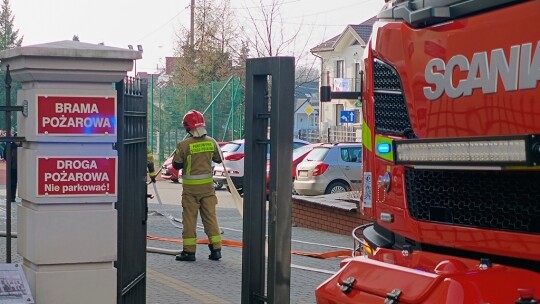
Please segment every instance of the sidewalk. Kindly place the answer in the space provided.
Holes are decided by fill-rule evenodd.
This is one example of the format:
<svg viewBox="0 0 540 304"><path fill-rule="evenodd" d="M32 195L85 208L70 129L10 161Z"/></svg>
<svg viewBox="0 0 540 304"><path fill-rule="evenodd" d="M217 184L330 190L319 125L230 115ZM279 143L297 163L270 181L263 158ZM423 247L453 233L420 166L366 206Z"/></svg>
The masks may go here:
<svg viewBox="0 0 540 304"><path fill-rule="evenodd" d="M5 188L6 182L6 161L2 159L1 161L0 159L0 185L4 185Z"/></svg>
<svg viewBox="0 0 540 304"><path fill-rule="evenodd" d="M147 304L192 303L240 303L241 299L242 259L242 248L225 246L222 250L223 259L217 262L208 260L208 248L204 245L199 245L197 249L197 261L192 263L175 261L173 256L161 254L147 253ZM291 284L290 303L300 304L309 303L315 303L315 288L326 280L339 269L339 263L343 258L320 259L292 254L291 259ZM292 228L292 250L305 252L320 253L344 249L350 249L352 245L352 237L297 227ZM176 191L178 197L177 202L168 201L162 205L155 203L149 204L148 235L177 239L181 237L181 230L172 226L163 216L159 216L157 212L170 214L177 218L181 218L180 197ZM217 208L219 222L224 232L222 236L223 240L242 241L242 230L243 220L237 210L226 204L227 200L231 195L226 191L217 191L219 203ZM170 242L149 241L147 246L179 250L182 244ZM163 192L163 187L177 188L173 190L178 191L179 185L166 182L161 185L158 191ZM198 234L199 238L205 238L204 232L200 228Z"/></svg>
<svg viewBox="0 0 540 304"><path fill-rule="evenodd" d="M217 262L208 260L208 249L206 245L199 245L197 249L197 262L177 262L172 255L147 252L147 276L146 303L153 304L240 303L241 299L242 259L242 249L237 247L226 247L222 249L223 259ZM340 258L320 259L292 254L290 303L299 304L315 303L314 289L339 269ZM174 227L162 214L170 214L176 218L181 218L180 194L182 186L165 181L158 181L157 188L163 204L158 204L157 198L149 201L148 228L148 235L163 238L178 240L181 236L181 229ZM352 248L352 237L297 227L292 228L292 250L319 253ZM217 208L219 223L224 231L223 240L242 241L243 220L231 202L231 195L226 191L217 191L219 203ZM148 240L147 246L163 249L181 250L181 243L169 241ZM12 263L21 263L22 259L17 253L17 239L12 238ZM5 263L6 251L6 237L1 237L0 242L0 263ZM0 204L0 230L5 231L5 199ZM12 203L12 230L16 232L16 205ZM0 162L0 176L5 176L5 162ZM199 228L198 235L200 239L205 237L204 232ZM3 197L5 197L5 190L0 190ZM149 187L149 192L153 193L153 187ZM5 189L5 185L0 185L0 189Z"/></svg>

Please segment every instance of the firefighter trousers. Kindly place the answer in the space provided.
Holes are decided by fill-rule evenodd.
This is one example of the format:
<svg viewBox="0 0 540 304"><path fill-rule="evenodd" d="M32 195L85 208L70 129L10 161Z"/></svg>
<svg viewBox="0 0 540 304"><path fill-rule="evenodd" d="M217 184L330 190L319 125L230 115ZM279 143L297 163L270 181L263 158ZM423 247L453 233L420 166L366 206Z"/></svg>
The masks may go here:
<svg viewBox="0 0 540 304"><path fill-rule="evenodd" d="M182 213L183 227L182 237L183 239L183 251L191 253L196 253L196 246L197 234L196 236L197 220L198 214L200 209L201 217L205 232L208 238L209 242L213 247L213 249L221 249L221 236L216 213L217 198L215 193L199 195L189 194L184 192L182 195L182 201L183 215Z"/></svg>

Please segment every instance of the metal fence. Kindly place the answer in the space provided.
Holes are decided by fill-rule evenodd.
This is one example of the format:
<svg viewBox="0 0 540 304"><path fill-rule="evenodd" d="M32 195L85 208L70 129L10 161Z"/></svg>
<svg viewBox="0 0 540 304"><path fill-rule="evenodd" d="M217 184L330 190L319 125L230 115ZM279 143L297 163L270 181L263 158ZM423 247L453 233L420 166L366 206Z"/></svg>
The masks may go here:
<svg viewBox="0 0 540 304"><path fill-rule="evenodd" d="M339 126L332 126L325 129L303 129L299 130L296 136L300 139L308 141L312 143L326 143L349 142L362 142L361 125L357 125L345 126L337 125Z"/></svg>
<svg viewBox="0 0 540 304"><path fill-rule="evenodd" d="M149 94L151 98L149 104L148 133L148 141L157 161L161 163L174 151L176 144L187 135L182 125L182 118L191 108L203 113L206 121L208 134L218 141L228 141L244 137L244 117L243 90L240 78L230 77L227 81L217 82L190 88L180 88L172 86L165 86L155 85L153 89L150 84Z"/></svg>
<svg viewBox="0 0 540 304"><path fill-rule="evenodd" d="M169 85L165 85L149 80L148 133L148 143L154 153L154 157L159 164L163 163L174 150L177 143L185 137L186 133L181 124L182 117L189 109L194 109L203 113L206 120L208 134L218 141L228 141L244 137L244 89L240 78L230 77L227 81L217 82L190 88L180 88ZM297 132L296 137L313 143L322 142L361 142L361 125L341 125L318 129L302 129Z"/></svg>

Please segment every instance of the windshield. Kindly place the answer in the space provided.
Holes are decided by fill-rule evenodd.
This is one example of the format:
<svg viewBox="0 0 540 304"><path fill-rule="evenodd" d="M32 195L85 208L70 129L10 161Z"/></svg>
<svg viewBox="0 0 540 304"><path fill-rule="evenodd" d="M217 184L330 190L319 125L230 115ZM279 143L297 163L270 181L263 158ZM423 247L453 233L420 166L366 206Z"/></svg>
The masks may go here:
<svg viewBox="0 0 540 304"><path fill-rule="evenodd" d="M329 148L319 147L320 148L315 148L310 152L308 154L305 159L305 160L310 161L322 161L326 156L330 150Z"/></svg>
<svg viewBox="0 0 540 304"><path fill-rule="evenodd" d="M311 145L305 145L300 147L299 147L293 150L293 160L294 160L303 155L309 151L313 148Z"/></svg>

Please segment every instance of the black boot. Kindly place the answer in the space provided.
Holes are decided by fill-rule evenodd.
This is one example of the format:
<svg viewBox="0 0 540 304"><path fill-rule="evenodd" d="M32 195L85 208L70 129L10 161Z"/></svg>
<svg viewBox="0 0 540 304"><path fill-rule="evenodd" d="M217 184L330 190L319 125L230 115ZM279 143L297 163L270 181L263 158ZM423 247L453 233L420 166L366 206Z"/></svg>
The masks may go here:
<svg viewBox="0 0 540 304"><path fill-rule="evenodd" d="M208 246L210 250L210 255L207 257L211 260L215 260L216 261L222 258L221 251L221 249L213 249L213 244L209 244Z"/></svg>
<svg viewBox="0 0 540 304"><path fill-rule="evenodd" d="M195 253L188 252L182 251L178 256L177 254L175 259L178 261L195 261L196 259Z"/></svg>

